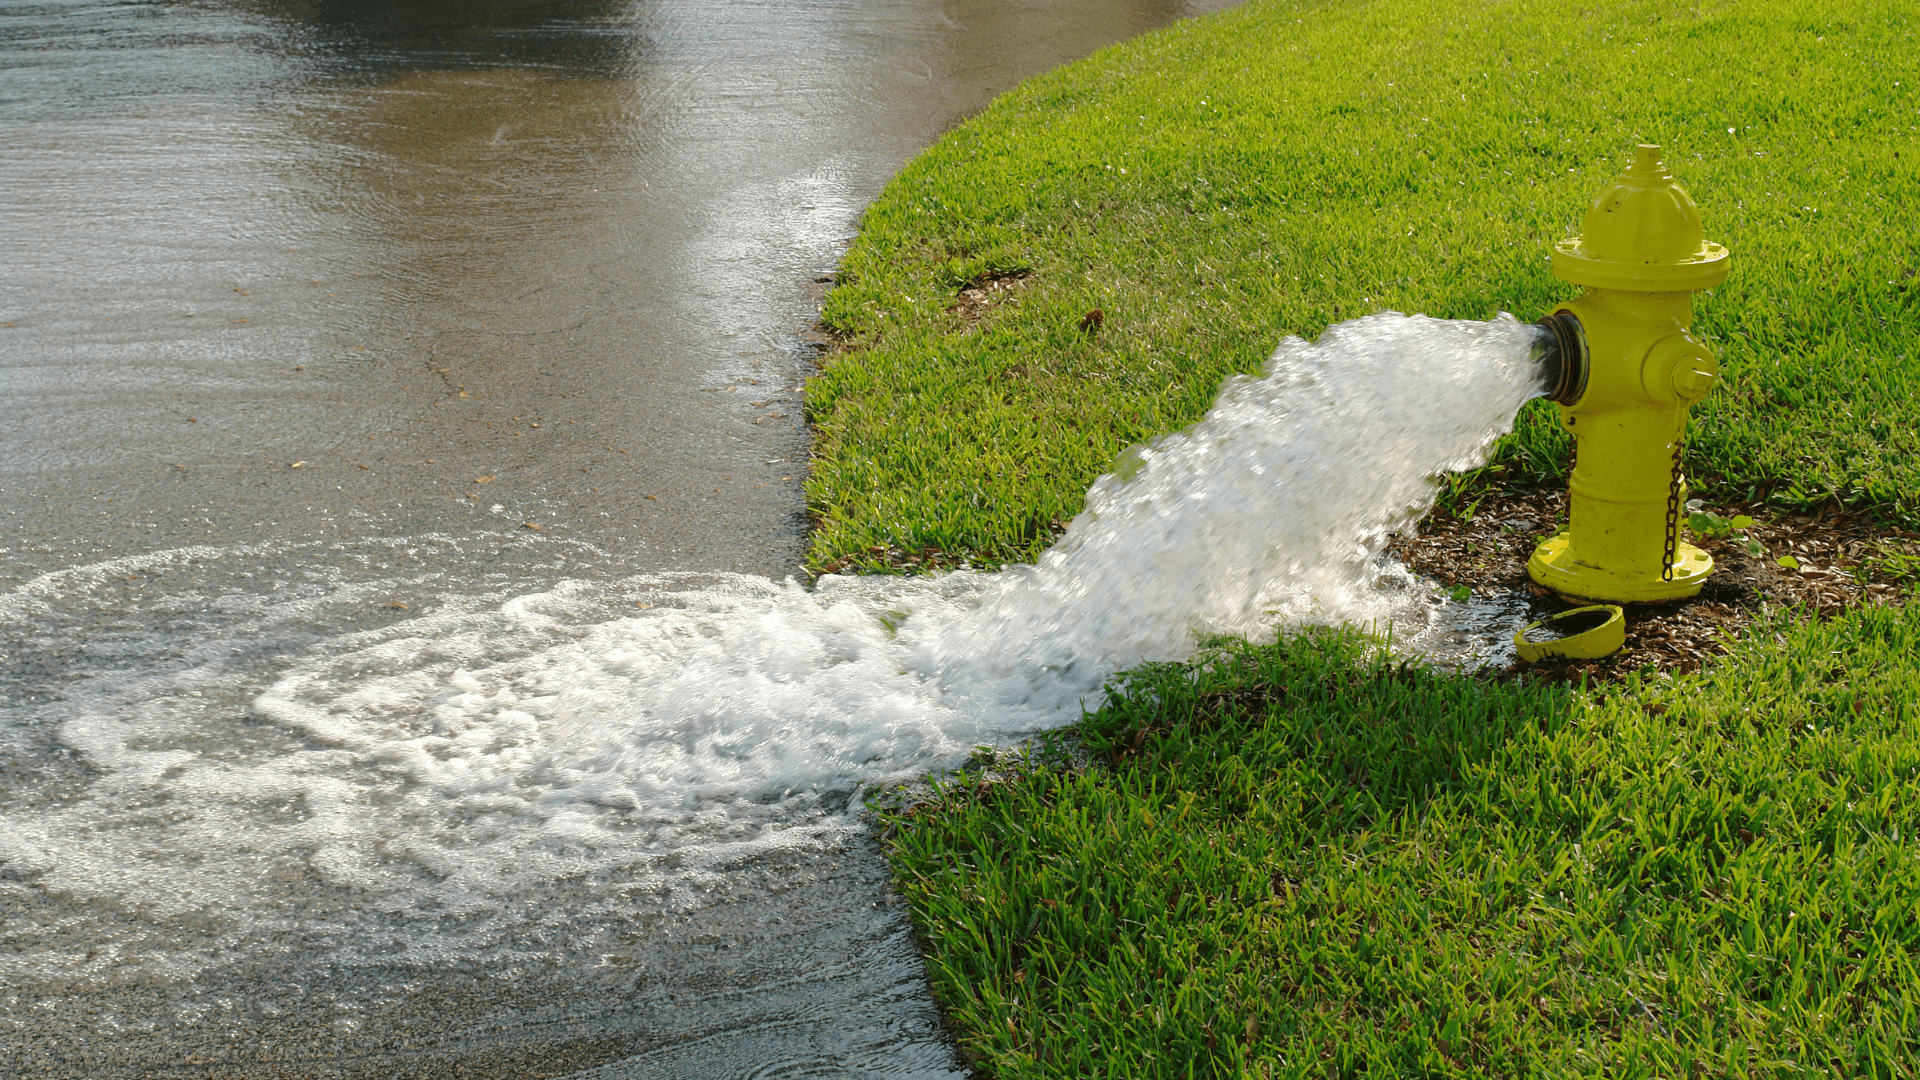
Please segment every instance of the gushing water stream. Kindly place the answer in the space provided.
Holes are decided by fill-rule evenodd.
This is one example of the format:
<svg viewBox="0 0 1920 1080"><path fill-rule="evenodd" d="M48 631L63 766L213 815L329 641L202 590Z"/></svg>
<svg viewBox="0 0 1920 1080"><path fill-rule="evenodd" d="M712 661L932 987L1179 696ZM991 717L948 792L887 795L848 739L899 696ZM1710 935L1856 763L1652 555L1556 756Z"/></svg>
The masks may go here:
<svg viewBox="0 0 1920 1080"><path fill-rule="evenodd" d="M681 1013L690 945L754 951L807 923L806 895L822 878L870 876L835 862L859 834L862 792L956 763L973 748L1068 722L1111 674L1142 661L1186 656L1199 632L1263 635L1290 624L1352 622L1387 628L1417 649L1441 601L1379 555L1387 535L1431 506L1434 473L1475 465L1539 385L1535 330L1511 320L1451 322L1381 313L1280 345L1262 377L1232 379L1203 422L1125 454L1060 543L1033 568L906 579L826 577L813 588L736 575L626 574L591 546L529 537L553 558L551 574L488 573L488 553L449 536L361 542L306 551L308 573L268 577L251 548L191 548L57 571L0 598L0 618L66 662L60 695L7 710L0 733L11 779L0 813L1 980L15 1061L116 1061L116 1048L185 1037L206 1054L306 1057L345 1052L368 1037L400 1049L448 1036L438 1003L486 998L489 1014L460 1018L475 1032L502 1015L706 1037ZM803 1000L806 972L746 980ZM883 1031L875 1042L936 1041L931 1032ZM717 906L733 912L719 932L698 917ZM863 963L857 933L833 964Z"/></svg>

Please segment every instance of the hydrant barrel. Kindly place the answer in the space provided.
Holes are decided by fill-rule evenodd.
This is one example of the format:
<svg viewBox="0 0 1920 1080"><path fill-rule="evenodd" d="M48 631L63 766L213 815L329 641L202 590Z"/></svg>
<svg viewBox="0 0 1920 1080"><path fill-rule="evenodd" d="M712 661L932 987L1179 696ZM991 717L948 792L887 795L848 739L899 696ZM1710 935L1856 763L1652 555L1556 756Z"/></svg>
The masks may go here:
<svg viewBox="0 0 1920 1080"><path fill-rule="evenodd" d="M1725 281L1730 259L1724 248L1703 239L1697 207L1661 163L1659 147L1642 145L1635 160L1589 209L1581 236L1555 245L1551 262L1556 275L1589 289L1549 318L1574 320L1585 348L1586 380L1572 400L1556 395L1563 423L1576 440L1576 465L1571 478L1568 529L1540 543L1528 565L1533 580L1567 597L1596 601L1659 602L1695 595L1713 568L1711 556L1681 539L1681 509L1688 495L1681 457L1689 408L1718 384L1718 366L1710 349L1690 333L1693 292Z"/></svg>

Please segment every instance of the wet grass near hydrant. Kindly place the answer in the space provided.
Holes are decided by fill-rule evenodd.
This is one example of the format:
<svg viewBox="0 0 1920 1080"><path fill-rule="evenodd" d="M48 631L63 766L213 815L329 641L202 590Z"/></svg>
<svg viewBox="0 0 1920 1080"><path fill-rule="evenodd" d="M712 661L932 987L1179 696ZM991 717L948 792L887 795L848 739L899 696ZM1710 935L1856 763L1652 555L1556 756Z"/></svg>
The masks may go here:
<svg viewBox="0 0 1920 1080"><path fill-rule="evenodd" d="M1743 641L1729 664L1683 677L1636 676L1614 695L1474 680L1396 662L1355 633L1308 634L1272 645L1220 644L1194 662L1133 672L1075 732L1100 764L1076 768L1055 751L948 778L923 801L887 815L899 883L927 940L931 979L984 1074L995 1076L1909 1076L1920 1057L1916 828L1920 828L1920 679L1885 657L1920 650L1920 609L1880 607L1838 624L1777 619Z"/></svg>
<svg viewBox="0 0 1920 1080"><path fill-rule="evenodd" d="M1022 756L1001 755L877 809L939 996L982 1076L1912 1077L1920 1074L1920 860L1920 611L1910 604L1920 566L1920 250L1910 229L1920 128L1915 12L1895 3L1546 4L1252 3L1167 29L1026 84L912 163L867 212L822 317L841 344L807 390L817 454L809 484L816 568L907 572L1035 559L1122 448L1197 421L1223 376L1256 370L1279 339L1385 308L1452 318L1537 317L1576 291L1551 277L1545 259L1642 141L1656 142L1734 262L1728 283L1697 297L1694 329L1718 352L1726 381L1695 410L1686 457L1697 539L1723 566L1700 600L1632 609L1623 653L1581 665L1464 674L1406 664L1350 630L1210 644L1189 664L1151 666L1116 678L1104 707ZM1392 554L1445 586L1476 592L1525 590L1523 556L1561 513L1568 443L1549 405L1532 403L1484 470L1447 480L1437 513L1393 542Z"/></svg>

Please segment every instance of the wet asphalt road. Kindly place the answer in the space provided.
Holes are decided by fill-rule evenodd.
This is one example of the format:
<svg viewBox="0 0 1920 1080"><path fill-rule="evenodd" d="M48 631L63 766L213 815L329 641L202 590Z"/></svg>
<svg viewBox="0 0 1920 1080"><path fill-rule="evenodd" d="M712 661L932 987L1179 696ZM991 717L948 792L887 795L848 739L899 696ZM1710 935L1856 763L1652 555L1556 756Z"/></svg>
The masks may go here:
<svg viewBox="0 0 1920 1080"><path fill-rule="evenodd" d="M343 2L55 0L0 9L0 603L0 822L39 820L112 777L71 743L72 719L96 708L159 716L182 687L218 668L241 736L256 737L245 706L292 659L366 631L492 595L650 570L792 574L804 558L806 438L800 396L818 353L816 306L863 206L912 153L1025 77L1222 0L963 0ZM0 1075L482 1076L948 1075L959 1063L940 1035L907 930L871 849L858 842L735 869L726 903L629 927L656 974L645 981L574 963L607 923L555 942L547 959L341 972L317 971L311 942L180 980L117 988L15 983L0 998ZM34 916L7 929L16 956L52 954L73 910L0 860L0 900ZM256 619L253 583L306 583L314 606ZM150 933L136 911L112 933Z"/></svg>
<svg viewBox="0 0 1920 1080"><path fill-rule="evenodd" d="M862 206L910 154L1023 77L1190 12L1181 0L737 3L496 3L122 4L73 0L0 11L0 250L0 572L8 581L66 564L190 544L540 530L618 551L650 566L784 574L799 566L804 547L802 385L817 352L808 324Z"/></svg>

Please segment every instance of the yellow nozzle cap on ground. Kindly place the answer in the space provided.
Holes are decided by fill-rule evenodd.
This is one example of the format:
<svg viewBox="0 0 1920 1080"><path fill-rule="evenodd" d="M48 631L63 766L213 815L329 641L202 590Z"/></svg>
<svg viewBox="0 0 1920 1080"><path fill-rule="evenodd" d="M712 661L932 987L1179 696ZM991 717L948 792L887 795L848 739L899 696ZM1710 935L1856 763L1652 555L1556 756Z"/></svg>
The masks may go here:
<svg viewBox="0 0 1920 1080"><path fill-rule="evenodd" d="M1593 605L1571 609L1532 623L1515 632L1513 639L1518 658L1524 663L1535 663L1545 659L1596 659L1610 655L1623 647L1625 638L1624 609L1616 605Z"/></svg>
<svg viewBox="0 0 1920 1080"><path fill-rule="evenodd" d="M1729 268L1729 254L1723 246L1704 240L1699 209L1661 163L1659 146L1641 143L1634 162L1597 199L1585 217L1582 236L1557 243L1550 257L1554 275L1571 283L1596 288L1646 292L1698 291L1724 282Z"/></svg>

